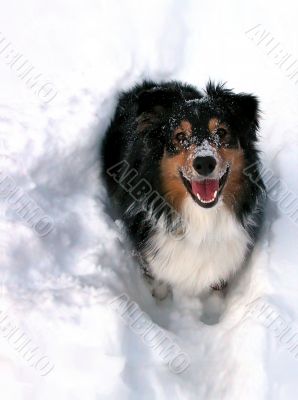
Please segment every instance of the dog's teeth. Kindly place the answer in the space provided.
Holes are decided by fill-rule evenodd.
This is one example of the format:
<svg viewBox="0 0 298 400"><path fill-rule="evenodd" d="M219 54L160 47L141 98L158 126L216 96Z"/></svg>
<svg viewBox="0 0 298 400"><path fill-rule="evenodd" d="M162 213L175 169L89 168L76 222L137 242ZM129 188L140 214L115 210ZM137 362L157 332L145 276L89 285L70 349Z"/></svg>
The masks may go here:
<svg viewBox="0 0 298 400"><path fill-rule="evenodd" d="M206 201L202 199L201 198L198 193L196 195L199 200L203 203L206 204L206 203L210 203L214 201L217 195L218 191L215 191L213 196L211 200L210 201Z"/></svg>

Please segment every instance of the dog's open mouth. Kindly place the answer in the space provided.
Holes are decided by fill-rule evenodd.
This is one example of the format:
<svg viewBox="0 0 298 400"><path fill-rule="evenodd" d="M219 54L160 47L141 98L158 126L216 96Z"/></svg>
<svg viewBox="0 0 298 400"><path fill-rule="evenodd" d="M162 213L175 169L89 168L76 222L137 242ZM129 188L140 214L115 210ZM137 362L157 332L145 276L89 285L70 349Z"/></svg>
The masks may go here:
<svg viewBox="0 0 298 400"><path fill-rule="evenodd" d="M206 208L210 208L216 204L223 189L227 179L229 171L228 167L225 172L220 179L211 179L191 180L191 181L186 178L181 174L184 184L194 200L201 206Z"/></svg>

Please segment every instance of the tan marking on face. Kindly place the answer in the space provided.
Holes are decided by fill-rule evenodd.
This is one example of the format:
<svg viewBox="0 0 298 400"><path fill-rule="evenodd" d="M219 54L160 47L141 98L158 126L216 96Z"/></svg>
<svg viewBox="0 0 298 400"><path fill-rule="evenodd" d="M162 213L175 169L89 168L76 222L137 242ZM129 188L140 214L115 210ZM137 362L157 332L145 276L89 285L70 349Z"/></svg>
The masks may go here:
<svg viewBox="0 0 298 400"><path fill-rule="evenodd" d="M214 118L216 117L212 118L211 118L208 123L208 128L210 132L211 133L212 133L218 129L219 123L219 122L218 118Z"/></svg>
<svg viewBox="0 0 298 400"><path fill-rule="evenodd" d="M160 165L161 171L162 187L163 195L168 203L174 207L176 211L180 211L184 200L187 196L188 192L185 186L182 181L179 171L183 168L192 168L192 159L191 155L195 152L196 148L195 146L191 146L187 149L183 149L178 155L171 156L165 151Z"/></svg>
<svg viewBox="0 0 298 400"><path fill-rule="evenodd" d="M182 120L178 128L179 130L179 127L182 131L192 133L192 126L190 122L186 120Z"/></svg>
<svg viewBox="0 0 298 400"><path fill-rule="evenodd" d="M231 209L234 210L237 203L237 200L241 194L243 187L244 177L243 170L245 166L245 162L243 150L241 148L233 149L221 148L218 153L223 160L229 163L230 167L230 172L222 192L223 200L226 205Z"/></svg>
<svg viewBox="0 0 298 400"><path fill-rule="evenodd" d="M187 139L188 138L191 136L192 132L192 126L189 121L185 120L182 120L178 127L174 130L173 137L173 141L174 145L178 148L180 148L182 147L180 142L177 140L177 136L179 133L183 133Z"/></svg>
<svg viewBox="0 0 298 400"><path fill-rule="evenodd" d="M228 127L225 123L221 122L220 121L218 118L214 117L209 120L208 125L209 132L212 134L212 133L216 133L217 129L221 128L226 130L229 131Z"/></svg>

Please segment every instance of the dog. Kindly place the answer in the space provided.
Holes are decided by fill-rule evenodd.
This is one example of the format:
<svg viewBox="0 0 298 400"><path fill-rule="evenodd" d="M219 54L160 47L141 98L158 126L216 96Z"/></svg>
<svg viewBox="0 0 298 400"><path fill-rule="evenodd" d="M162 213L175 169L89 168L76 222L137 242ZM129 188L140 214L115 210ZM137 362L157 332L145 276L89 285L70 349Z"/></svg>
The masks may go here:
<svg viewBox="0 0 298 400"><path fill-rule="evenodd" d="M260 172L259 152L256 148L259 124L259 101L253 94L235 93L221 84L209 82L203 92L190 85L179 82L156 83L147 81L121 94L114 116L104 137L101 150L103 178L114 219L121 219L146 276L153 280L152 291L156 297L164 298L171 287L192 297L211 289L223 289L248 258L256 242L263 220L266 192Z"/></svg>

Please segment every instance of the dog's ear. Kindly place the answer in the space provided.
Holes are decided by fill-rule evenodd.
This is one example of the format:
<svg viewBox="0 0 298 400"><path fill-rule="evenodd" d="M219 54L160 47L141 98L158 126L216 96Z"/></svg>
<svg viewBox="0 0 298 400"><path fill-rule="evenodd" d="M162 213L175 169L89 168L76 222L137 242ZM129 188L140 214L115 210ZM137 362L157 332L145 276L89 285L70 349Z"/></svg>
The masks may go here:
<svg viewBox="0 0 298 400"><path fill-rule="evenodd" d="M160 122L161 122L163 118L172 107L176 103L181 99L180 93L175 90L171 88L164 88L157 86L149 90L145 90L138 94L137 99L137 114L138 130L142 131L146 128L154 126Z"/></svg>
<svg viewBox="0 0 298 400"><path fill-rule="evenodd" d="M243 146L248 146L257 140L257 132L259 125L259 114L260 116L259 103L257 97L251 94L242 93L236 94L230 90L225 88L223 84L215 85L209 82L206 91L209 96L219 103L220 107L228 112L230 118L230 122L238 133Z"/></svg>
<svg viewBox="0 0 298 400"><path fill-rule="evenodd" d="M259 125L259 104L258 100L255 96L250 94L241 93L239 94L232 95L230 107L231 112L235 127L239 135L240 143L243 148L248 148L254 145L257 140L257 133Z"/></svg>
<svg viewBox="0 0 298 400"><path fill-rule="evenodd" d="M179 100L181 98L181 94L171 88L163 88L157 86L151 89L142 91L138 96L138 107L137 114L139 115L144 112L159 113L163 112L172 106L174 102Z"/></svg>

